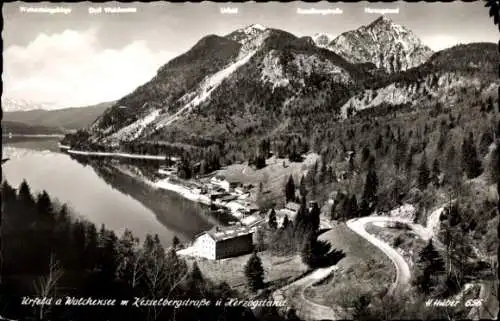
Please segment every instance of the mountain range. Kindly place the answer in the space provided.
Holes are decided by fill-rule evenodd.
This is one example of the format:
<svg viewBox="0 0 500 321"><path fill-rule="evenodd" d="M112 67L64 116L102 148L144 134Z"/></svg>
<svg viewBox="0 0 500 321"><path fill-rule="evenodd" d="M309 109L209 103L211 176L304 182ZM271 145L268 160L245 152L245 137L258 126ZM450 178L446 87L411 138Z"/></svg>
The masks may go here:
<svg viewBox="0 0 500 321"><path fill-rule="evenodd" d="M109 108L87 129L84 141L96 145L116 148L132 144L177 144L203 149L212 146L226 146L228 153L238 149L251 149L256 140L266 137L276 137L299 134L307 139L322 126L329 126L331 121L337 122L368 108L407 105L413 108L433 105L438 102L452 104L462 99L465 92L480 96L493 96L498 85L495 69L499 61L496 45L492 43L477 43L457 46L435 53L422 43L414 33L382 16L365 27L343 33L326 44L328 37L297 37L288 32L259 25L250 25L224 36L208 35L199 40L191 49L162 66L151 80L119 100Z"/></svg>
<svg viewBox="0 0 500 321"><path fill-rule="evenodd" d="M91 124L108 108L114 104L114 102L106 102L90 106L48 110L39 105L28 102L24 102L21 110L12 109L10 103L14 100L10 100L2 98L3 115L2 120L4 127L9 122L10 128L16 132L20 131L24 132L28 131L31 132L37 129L43 129L43 133L50 131L53 133L61 133L88 127ZM4 101L9 105L3 105Z"/></svg>

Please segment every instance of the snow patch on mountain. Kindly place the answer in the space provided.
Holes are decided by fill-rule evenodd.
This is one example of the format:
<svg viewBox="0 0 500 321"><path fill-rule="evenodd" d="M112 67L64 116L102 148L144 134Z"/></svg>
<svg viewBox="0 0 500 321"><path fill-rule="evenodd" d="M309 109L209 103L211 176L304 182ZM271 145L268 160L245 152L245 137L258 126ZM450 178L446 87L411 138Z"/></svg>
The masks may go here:
<svg viewBox="0 0 500 321"><path fill-rule="evenodd" d="M130 141L138 138L142 133L149 125L155 121L160 114L161 110L155 109L148 114L144 117L139 119L131 124L122 128L115 133L110 136L111 140Z"/></svg>
<svg viewBox="0 0 500 321"><path fill-rule="evenodd" d="M240 43L242 44L237 60L243 59L245 57L250 53L254 51L256 51L261 48L264 42L271 32L268 30L265 31L260 33L258 33L252 36L241 40Z"/></svg>
<svg viewBox="0 0 500 321"><path fill-rule="evenodd" d="M164 118L158 120L155 125L156 129L157 130L172 123L182 115L190 111L209 98L211 93L227 78L232 74L240 67L248 62L255 53L255 51L252 51L242 58L223 69L210 76L206 77L195 92L188 93L181 98L180 101L187 101L186 97L189 97L189 101L175 113Z"/></svg>
<svg viewBox="0 0 500 321"><path fill-rule="evenodd" d="M17 99L6 97L2 97L1 100L2 110L6 112L24 111L33 110L51 110L61 108L61 106L57 106L56 104L47 102L35 102L24 99Z"/></svg>
<svg viewBox="0 0 500 321"><path fill-rule="evenodd" d="M273 87L273 91L277 87L284 87L289 85L289 80L286 76L282 65L279 57L276 50L271 50L264 58L262 61L263 65L261 72L261 81L266 82L270 82Z"/></svg>
<svg viewBox="0 0 500 321"><path fill-rule="evenodd" d="M264 41L270 34L271 30L264 26L259 24L255 24L239 29L233 32L226 36L228 39L239 42L242 46L240 50L239 56L237 58L238 60L243 58L250 52L258 49L262 45Z"/></svg>
<svg viewBox="0 0 500 321"><path fill-rule="evenodd" d="M258 30L263 31L267 29L268 28L260 24L253 24L245 28L245 32L249 34L253 32L255 32L255 30Z"/></svg>

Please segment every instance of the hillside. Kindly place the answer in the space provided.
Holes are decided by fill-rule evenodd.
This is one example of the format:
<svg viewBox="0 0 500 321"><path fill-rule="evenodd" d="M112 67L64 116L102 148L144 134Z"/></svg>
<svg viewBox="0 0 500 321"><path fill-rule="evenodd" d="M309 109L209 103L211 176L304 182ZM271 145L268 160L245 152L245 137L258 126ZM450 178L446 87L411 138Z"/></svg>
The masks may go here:
<svg viewBox="0 0 500 321"><path fill-rule="evenodd" d="M22 123L28 126L42 126L58 128L63 128L67 130L74 130L88 127L92 123L105 112L104 111L114 103L112 102L104 102L96 105L85 107L50 110L38 109L22 111L3 112L3 121Z"/></svg>
<svg viewBox="0 0 500 321"><path fill-rule="evenodd" d="M214 164L229 164L263 156L258 146L264 141L270 141L274 152L280 157L289 157L312 150L318 152L327 147L333 128L341 126L345 119L357 115L372 114L383 115L396 111L413 111L466 102L477 103L496 96L494 90L498 85L494 67L499 63L495 44L480 43L456 46L433 54L421 46L421 42L411 31L383 17L369 25L345 34L372 35L370 39L358 40L364 52L378 52L372 50L373 39L384 36L384 46L407 50L399 52L410 59L399 67L388 71L370 56L358 57L355 63L344 57L345 52L318 47L311 37L299 38L285 31L258 25L251 25L237 30L223 37L212 35L204 37L189 50L160 68L155 77L113 105L86 130L66 138L67 143L90 149L118 149L137 152L142 151L181 154L188 152L193 162L215 157Z"/></svg>
<svg viewBox="0 0 500 321"><path fill-rule="evenodd" d="M62 135L68 132L60 128L55 127L39 126L35 126L27 125L22 123L2 120L2 135L10 135L8 134L17 135L53 135L57 134Z"/></svg>

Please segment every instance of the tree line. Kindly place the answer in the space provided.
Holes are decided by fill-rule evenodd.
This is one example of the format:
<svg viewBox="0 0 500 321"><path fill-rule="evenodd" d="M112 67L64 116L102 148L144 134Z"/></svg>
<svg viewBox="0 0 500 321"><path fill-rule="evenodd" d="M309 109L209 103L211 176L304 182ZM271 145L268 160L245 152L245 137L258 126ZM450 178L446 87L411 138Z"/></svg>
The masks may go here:
<svg viewBox="0 0 500 321"><path fill-rule="evenodd" d="M127 307L120 306L108 307L73 306L69 307L52 305L31 307L20 305L21 297L79 297L108 298L132 300L136 297L152 299L167 298L180 300L189 299L225 300L239 295L225 283L215 284L203 275L195 262L191 266L176 254L175 245L164 249L157 235L147 235L142 243L127 229L120 237L103 226L98 228L92 223L76 217L67 205L57 203L44 191L34 195L24 180L16 190L5 181L2 185L3 214L2 219L2 249L3 261L1 274L2 316L21 320L158 320L162 319L177 320L255 320L253 314L245 308L217 306L213 305L201 308L183 307L177 309L171 306Z"/></svg>

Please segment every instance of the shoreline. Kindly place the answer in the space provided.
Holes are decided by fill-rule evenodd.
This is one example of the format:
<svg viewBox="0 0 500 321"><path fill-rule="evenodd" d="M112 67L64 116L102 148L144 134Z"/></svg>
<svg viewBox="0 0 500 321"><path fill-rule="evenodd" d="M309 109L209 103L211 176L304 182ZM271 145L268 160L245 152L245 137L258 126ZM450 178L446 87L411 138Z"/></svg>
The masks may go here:
<svg viewBox="0 0 500 321"><path fill-rule="evenodd" d="M169 177L155 181L149 179L143 175L134 173L130 173L137 177L146 183L154 187L170 191L175 193L188 200L206 205L209 205L213 204L228 209L230 213L236 220L240 221L243 217L239 210L247 209L249 207L232 201L227 203L222 203L219 201L212 201L209 195L193 192L190 188L183 185L182 182L171 182ZM65 145L58 143L59 148L65 150L68 154L88 156L114 157L138 159L161 160L168 160L167 156L136 154L124 153L102 152L82 151L71 149L71 146Z"/></svg>
<svg viewBox="0 0 500 321"><path fill-rule="evenodd" d="M6 138L23 137L33 138L40 137L46 137L61 138L65 136L64 134L9 134L2 134L2 138Z"/></svg>
<svg viewBox="0 0 500 321"><path fill-rule="evenodd" d="M169 182L167 177L167 179L160 180L156 182L151 182L155 187L171 191L176 193L189 200L201 203L207 205L211 204L210 198L205 195L195 193L189 190L187 187Z"/></svg>
<svg viewBox="0 0 500 321"><path fill-rule="evenodd" d="M167 156L152 155L138 154L123 153L103 152L95 152L83 151L71 149L71 147L70 146L62 145L58 145L62 148L65 149L68 147L67 151L69 154L89 156L113 157L129 158L136 159L162 160L167 160Z"/></svg>

